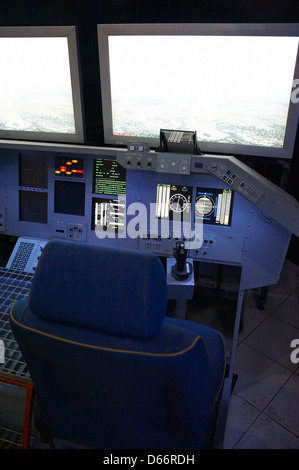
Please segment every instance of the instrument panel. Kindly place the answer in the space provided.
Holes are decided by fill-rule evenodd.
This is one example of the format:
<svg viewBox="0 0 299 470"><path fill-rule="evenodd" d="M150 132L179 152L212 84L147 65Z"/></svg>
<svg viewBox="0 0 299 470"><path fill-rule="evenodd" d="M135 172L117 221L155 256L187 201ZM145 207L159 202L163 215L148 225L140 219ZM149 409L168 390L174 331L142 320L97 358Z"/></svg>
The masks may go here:
<svg viewBox="0 0 299 470"><path fill-rule="evenodd" d="M151 152L146 145L132 144L126 149L68 147L29 149L12 148L0 150L0 233L22 237L29 237L47 241L55 237L82 242L109 244L150 251L162 257L171 257L175 241L182 238L188 245L188 256L198 262L230 264L242 267L243 274L241 281L246 288L273 284L277 281L292 231L297 232L297 225L293 214L299 212L295 202L281 190L232 157L159 153ZM286 208L282 222L262 209L266 208Z"/></svg>

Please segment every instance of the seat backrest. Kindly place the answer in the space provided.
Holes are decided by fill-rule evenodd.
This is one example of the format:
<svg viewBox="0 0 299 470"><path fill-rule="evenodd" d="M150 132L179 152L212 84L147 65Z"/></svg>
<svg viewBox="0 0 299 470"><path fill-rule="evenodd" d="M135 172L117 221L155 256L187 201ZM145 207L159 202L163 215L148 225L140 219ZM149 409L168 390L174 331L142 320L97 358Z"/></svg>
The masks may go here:
<svg viewBox="0 0 299 470"><path fill-rule="evenodd" d="M29 368L36 391L37 404L43 420L52 436L93 448L199 448L205 446L217 396L222 383L224 367L224 351L222 338L215 330L185 321L166 318L167 288L163 266L157 256L132 250L118 249L64 241L52 241L47 244L35 274L29 299L18 302L11 308L11 327Z"/></svg>

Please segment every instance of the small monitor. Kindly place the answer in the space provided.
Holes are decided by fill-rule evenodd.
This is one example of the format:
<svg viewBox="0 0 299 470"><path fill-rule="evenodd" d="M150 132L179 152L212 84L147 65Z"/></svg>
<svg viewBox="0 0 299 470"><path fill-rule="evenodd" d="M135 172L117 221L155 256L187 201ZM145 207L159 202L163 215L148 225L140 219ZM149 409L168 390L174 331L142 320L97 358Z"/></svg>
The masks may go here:
<svg viewBox="0 0 299 470"><path fill-rule="evenodd" d="M28 191L24 190L19 190L19 220L22 221L40 223L47 224L48 204L48 196L47 192Z"/></svg>
<svg viewBox="0 0 299 470"><path fill-rule="evenodd" d="M98 33L105 144L126 145L132 140L148 143L153 149L159 147L160 129L171 129L197 132L198 148L204 153L253 156L292 159L297 130L299 110L299 73L298 52L299 24L159 24L98 24Z"/></svg>
<svg viewBox="0 0 299 470"><path fill-rule="evenodd" d="M177 221L190 222L191 218L191 210L192 194L193 188L189 186L166 184L158 183L156 189L156 201L155 214L156 218L161 219L175 220Z"/></svg>
<svg viewBox="0 0 299 470"><path fill-rule="evenodd" d="M28 153L30 154L20 154L19 159L19 186L27 188L44 189L48 189L48 159L46 155L37 155Z"/></svg>
<svg viewBox="0 0 299 470"><path fill-rule="evenodd" d="M81 157L75 157L67 156L69 157L61 156L55 156L55 177L58 177L72 179L82 179L85 177L84 166L84 159Z"/></svg>
<svg viewBox="0 0 299 470"><path fill-rule="evenodd" d="M56 180L55 183L54 210L55 213L83 216L85 215L85 183L81 182L77 182L60 180Z"/></svg>
<svg viewBox="0 0 299 470"><path fill-rule="evenodd" d="M100 158L98 159L94 159L93 172L93 193L97 194L110 195L126 195L126 169L122 167L119 163L111 159L106 159Z"/></svg>
<svg viewBox="0 0 299 470"><path fill-rule="evenodd" d="M195 213L195 222L203 222L204 224L226 226L230 226L232 221L233 199L234 194L232 190L228 189L204 188L196 188Z"/></svg>
<svg viewBox="0 0 299 470"><path fill-rule="evenodd" d="M83 119L79 67L77 49L76 31L74 26L48 26L46 27L0 27L0 63L2 64L0 78L0 139L70 143L84 143Z"/></svg>
<svg viewBox="0 0 299 470"><path fill-rule="evenodd" d="M91 229L94 230L105 233L106 232L116 234L122 234L125 229L125 207L126 205L125 200L118 199L94 198L92 200L92 214Z"/></svg>

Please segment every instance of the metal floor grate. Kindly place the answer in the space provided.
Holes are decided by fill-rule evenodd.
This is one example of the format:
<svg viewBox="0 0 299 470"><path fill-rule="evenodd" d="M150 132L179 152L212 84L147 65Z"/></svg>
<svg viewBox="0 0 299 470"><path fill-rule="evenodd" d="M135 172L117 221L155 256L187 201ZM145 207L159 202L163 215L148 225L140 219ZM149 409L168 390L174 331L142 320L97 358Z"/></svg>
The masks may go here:
<svg viewBox="0 0 299 470"><path fill-rule="evenodd" d="M7 425L0 423L0 449L21 449L22 447L22 432L10 429Z"/></svg>
<svg viewBox="0 0 299 470"><path fill-rule="evenodd" d="M26 273L16 270L0 267L0 338L4 344L4 363L0 363L0 372L13 378L23 378L30 379L29 371L17 344L10 327L9 318L9 313L11 305L16 301L20 300L28 296L30 291L33 274ZM0 423L0 449L22 449L22 432L12 429L8 424Z"/></svg>
<svg viewBox="0 0 299 470"><path fill-rule="evenodd" d="M12 376L31 378L26 364L11 331L9 320L9 313L11 305L16 301L24 298L28 296L30 291L33 274L26 273L15 270L0 267L0 338L4 343L4 364L0 363L0 372L3 372Z"/></svg>

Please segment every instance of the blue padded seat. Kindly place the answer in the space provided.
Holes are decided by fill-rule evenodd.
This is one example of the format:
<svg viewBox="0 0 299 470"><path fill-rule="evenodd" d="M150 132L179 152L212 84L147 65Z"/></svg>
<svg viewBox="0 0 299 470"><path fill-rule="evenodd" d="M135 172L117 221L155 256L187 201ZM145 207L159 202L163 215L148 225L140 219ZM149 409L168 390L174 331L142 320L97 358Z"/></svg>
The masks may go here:
<svg viewBox="0 0 299 470"><path fill-rule="evenodd" d="M34 277L29 298L15 303L11 310L11 328L28 365L36 393L36 402L40 415L51 436L89 447L109 449L146 449L203 448L209 444L211 427L224 376L225 360L223 339L219 333L208 327L190 322L166 317L167 287L162 263L156 255L131 250L98 246L76 242L55 240L47 244Z"/></svg>

